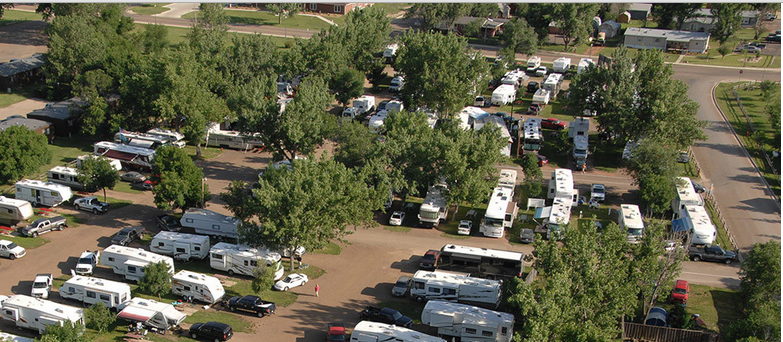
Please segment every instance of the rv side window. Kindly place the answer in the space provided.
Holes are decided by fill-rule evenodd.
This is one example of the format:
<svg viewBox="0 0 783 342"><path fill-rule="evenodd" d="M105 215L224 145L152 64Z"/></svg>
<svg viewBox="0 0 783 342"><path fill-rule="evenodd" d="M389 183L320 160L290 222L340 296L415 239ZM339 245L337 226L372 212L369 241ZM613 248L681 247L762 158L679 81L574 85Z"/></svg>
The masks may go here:
<svg viewBox="0 0 783 342"><path fill-rule="evenodd" d="M200 251L200 247L199 246L195 246L194 249L196 251Z"/></svg>
<svg viewBox="0 0 783 342"><path fill-rule="evenodd" d="M193 223L193 219L191 218L186 218L185 221L189 223Z"/></svg>
<svg viewBox="0 0 783 342"><path fill-rule="evenodd" d="M465 328L465 333L468 334L476 334L477 330L473 328Z"/></svg>
<svg viewBox="0 0 783 342"><path fill-rule="evenodd" d="M92 291L86 291L86 296L90 298L96 298L96 293Z"/></svg>
<svg viewBox="0 0 783 342"><path fill-rule="evenodd" d="M73 287L69 287L68 290L69 293L75 293L75 288Z"/></svg>
<svg viewBox="0 0 783 342"><path fill-rule="evenodd" d="M127 300L126 295L127 294L122 294L121 301L124 302Z"/></svg>
<svg viewBox="0 0 783 342"><path fill-rule="evenodd" d="M441 291L441 289L439 288L429 288L429 291L427 292L436 293L440 293Z"/></svg>
<svg viewBox="0 0 783 342"><path fill-rule="evenodd" d="M56 196L59 194L57 192L53 191L51 192L51 196Z"/></svg>
<svg viewBox="0 0 783 342"><path fill-rule="evenodd" d="M136 267L134 266L128 266L128 273L136 273Z"/></svg>
<svg viewBox="0 0 783 342"><path fill-rule="evenodd" d="M501 335L506 336L507 334L507 327L501 327Z"/></svg>
<svg viewBox="0 0 783 342"><path fill-rule="evenodd" d="M210 255L212 259L221 260L223 260L223 255L212 253Z"/></svg>
<svg viewBox="0 0 783 342"><path fill-rule="evenodd" d="M425 285L423 282L414 282L414 287L412 288L419 290L424 289Z"/></svg>
<svg viewBox="0 0 783 342"><path fill-rule="evenodd" d="M191 290L190 286L183 286L183 290L186 291L191 291Z"/></svg>
<svg viewBox="0 0 783 342"><path fill-rule="evenodd" d="M183 248L177 248L176 251L178 253L184 253L185 251L185 249Z"/></svg>
<svg viewBox="0 0 783 342"><path fill-rule="evenodd" d="M456 290L454 289L444 289L443 294L448 295L456 295Z"/></svg>
<svg viewBox="0 0 783 342"><path fill-rule="evenodd" d="M54 173L52 175L52 179L59 179L59 175Z"/></svg>
<svg viewBox="0 0 783 342"><path fill-rule="evenodd" d="M158 245L160 247L162 247L166 244L163 242L159 242Z"/></svg>
<svg viewBox="0 0 783 342"><path fill-rule="evenodd" d="M113 262L116 260L112 257L108 257L108 261Z"/></svg>
<svg viewBox="0 0 783 342"><path fill-rule="evenodd" d="M486 331L482 330L482 336L487 337L493 337L493 333L490 331Z"/></svg>
<svg viewBox="0 0 783 342"><path fill-rule="evenodd" d="M111 299L109 295L105 294L100 294L100 299L104 301L111 302Z"/></svg>
<svg viewBox="0 0 783 342"><path fill-rule="evenodd" d="M220 230L220 226L218 225L212 225L212 229L216 230Z"/></svg>

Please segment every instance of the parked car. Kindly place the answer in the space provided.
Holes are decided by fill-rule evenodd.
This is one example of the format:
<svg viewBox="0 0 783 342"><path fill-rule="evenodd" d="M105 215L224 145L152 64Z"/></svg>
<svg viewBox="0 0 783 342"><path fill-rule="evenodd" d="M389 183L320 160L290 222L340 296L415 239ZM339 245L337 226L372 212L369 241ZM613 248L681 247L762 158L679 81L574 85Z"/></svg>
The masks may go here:
<svg viewBox="0 0 783 342"><path fill-rule="evenodd" d="M396 226L401 226L405 218L405 213L402 211L394 211L390 217L389 220L389 225Z"/></svg>
<svg viewBox="0 0 783 342"><path fill-rule="evenodd" d="M541 112L542 108L540 104L536 103L530 105L527 111L527 114L532 115L537 115Z"/></svg>
<svg viewBox="0 0 783 342"><path fill-rule="evenodd" d="M22 247L11 241L5 240L0 240L0 256L6 257L12 260L23 257L26 254L26 250Z"/></svg>
<svg viewBox="0 0 783 342"><path fill-rule="evenodd" d="M440 251L438 250L428 250L423 256L420 262L419 268L424 269L434 269L436 266L437 259L438 259L440 255Z"/></svg>
<svg viewBox="0 0 783 342"><path fill-rule="evenodd" d="M556 118L547 118L542 120L541 124L542 128L548 129L561 130L566 128L567 124Z"/></svg>
<svg viewBox="0 0 783 342"><path fill-rule="evenodd" d="M210 322L212 321L204 323L196 323L191 326L188 332L192 339L204 339L212 341L228 341L233 335L233 328L227 324L218 322Z"/></svg>
<svg viewBox="0 0 783 342"><path fill-rule="evenodd" d="M686 304L688 298L689 292L689 283L684 280L677 280L671 293L670 297L671 301L677 303Z"/></svg>
<svg viewBox="0 0 783 342"><path fill-rule="evenodd" d="M178 231L182 229L179 219L173 216L169 215L161 215L156 217L156 225L160 230L169 231Z"/></svg>
<svg viewBox="0 0 783 342"><path fill-rule="evenodd" d="M50 272L49 274L37 274L34 280L32 285L31 296L33 297L47 299L52 285L53 276Z"/></svg>
<svg viewBox="0 0 783 342"><path fill-rule="evenodd" d="M540 66L540 67L536 69L535 75L540 77L541 76L545 76L548 72L548 70L546 66Z"/></svg>
<svg viewBox="0 0 783 342"><path fill-rule="evenodd" d="M460 235L470 235L472 228L472 221L468 220L461 220L458 227L457 234Z"/></svg>
<svg viewBox="0 0 783 342"><path fill-rule="evenodd" d="M534 93L540 88L540 86L538 82L532 81L527 84L527 92Z"/></svg>
<svg viewBox="0 0 783 342"><path fill-rule="evenodd" d="M76 274L81 275L92 275L97 265L100 258L100 251L83 251L77 261L75 270Z"/></svg>
<svg viewBox="0 0 783 342"><path fill-rule="evenodd" d="M346 342L346 336L345 325L341 323L328 323L327 328L327 342Z"/></svg>
<svg viewBox="0 0 783 342"><path fill-rule="evenodd" d="M143 227L126 227L121 230L112 238L111 243L114 244L126 246L137 240L140 240L142 235Z"/></svg>
<svg viewBox="0 0 783 342"><path fill-rule="evenodd" d="M305 284L309 281L308 276L302 273L292 273L283 279L279 281L274 284L274 289L280 291L287 291L291 288L301 286Z"/></svg>
<svg viewBox="0 0 783 342"><path fill-rule="evenodd" d="M538 154L537 156L538 164L539 167L543 167L544 164L545 166L549 162L547 157L543 155Z"/></svg>
<svg viewBox="0 0 783 342"><path fill-rule="evenodd" d="M689 257L694 261L698 261L702 260L709 261L726 262L724 263L729 264L736 259L736 253L732 251L725 250L719 246L713 245L709 245L703 248L693 246L689 248Z"/></svg>
<svg viewBox="0 0 783 342"><path fill-rule="evenodd" d="M61 216L57 216L50 218L41 218L34 221L29 225L25 226L22 230L22 235L29 237L35 237L41 234L55 230L60 231L67 227L67 219Z"/></svg>
<svg viewBox="0 0 783 342"><path fill-rule="evenodd" d="M130 188L140 191L149 191L153 190L154 186L151 180L144 180L146 181L138 182L134 182L130 184Z"/></svg>
<svg viewBox="0 0 783 342"><path fill-rule="evenodd" d="M474 101L474 106L479 107L485 107L485 105L487 102L484 96L477 96Z"/></svg>
<svg viewBox="0 0 783 342"><path fill-rule="evenodd" d="M396 282L392 289L392 295L399 297L404 297L407 293L412 279L408 276L401 276Z"/></svg>
<svg viewBox="0 0 783 342"><path fill-rule="evenodd" d="M706 187L704 187L704 186L694 182L692 182L694 189L696 192L697 193L703 193L707 191Z"/></svg>
<svg viewBox="0 0 783 342"><path fill-rule="evenodd" d="M103 213L107 212L109 208L109 204L105 202L100 202L94 195L89 197L79 198L74 201L74 208L78 210L90 211L94 214Z"/></svg>
<svg viewBox="0 0 783 342"><path fill-rule="evenodd" d="M520 232L520 242L530 244L534 242L535 235L533 230L528 228L522 228Z"/></svg>
<svg viewBox="0 0 783 342"><path fill-rule="evenodd" d="M605 199L605 193L606 195L605 187L603 184L599 184L595 183L597 184L592 184L591 189L591 200L602 201L606 200Z"/></svg>
<svg viewBox="0 0 783 342"><path fill-rule="evenodd" d="M762 50L766 48L766 44L757 42L753 42L748 45L754 46Z"/></svg>
<svg viewBox="0 0 783 342"><path fill-rule="evenodd" d="M126 172L122 174L121 174L120 178L122 181L131 182L142 182L146 180L147 178L139 172L131 171L130 172Z"/></svg>
<svg viewBox="0 0 783 342"><path fill-rule="evenodd" d="M263 317L267 315L274 314L276 310L276 304L272 302L263 301L260 297L252 295L247 295L242 297L233 297L229 299L227 305L230 311L242 310L255 313L259 317Z"/></svg>
<svg viewBox="0 0 783 342"><path fill-rule="evenodd" d="M402 327L411 328L413 320L410 317L402 315L399 311L387 307L380 309L376 307L368 306L358 314L360 319L396 325Z"/></svg>

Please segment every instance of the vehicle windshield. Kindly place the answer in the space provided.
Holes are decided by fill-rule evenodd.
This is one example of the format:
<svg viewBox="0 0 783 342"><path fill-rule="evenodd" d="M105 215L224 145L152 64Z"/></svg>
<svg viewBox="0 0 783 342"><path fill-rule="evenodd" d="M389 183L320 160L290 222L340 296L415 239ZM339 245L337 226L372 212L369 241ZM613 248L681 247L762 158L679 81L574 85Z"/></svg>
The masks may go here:
<svg viewBox="0 0 783 342"><path fill-rule="evenodd" d="M438 212L433 212L423 211L419 214L422 218L431 219L437 219L438 217Z"/></svg>
<svg viewBox="0 0 783 342"><path fill-rule="evenodd" d="M13 242L9 244L8 243L7 248L10 250L16 248L18 245L15 243Z"/></svg>
<svg viewBox="0 0 783 342"><path fill-rule="evenodd" d="M398 280L396 284L396 286L407 287L408 282L405 280Z"/></svg>
<svg viewBox="0 0 783 342"><path fill-rule="evenodd" d="M88 258L80 258L77 263L78 264L90 264L92 263L92 259Z"/></svg>
<svg viewBox="0 0 783 342"><path fill-rule="evenodd" d="M119 237L124 237L128 236L130 231L127 231L123 230L117 233L118 238Z"/></svg>
<svg viewBox="0 0 783 342"><path fill-rule="evenodd" d="M675 288L673 292L679 294L685 294L688 292L685 289L681 288Z"/></svg>
<svg viewBox="0 0 783 342"><path fill-rule="evenodd" d="M434 260L435 258L436 257L432 254L428 254L424 255L422 259L425 260Z"/></svg>
<svg viewBox="0 0 783 342"><path fill-rule="evenodd" d="M290 283L293 279L289 276L290 277L286 277L283 281L283 282L288 283Z"/></svg>
<svg viewBox="0 0 783 342"><path fill-rule="evenodd" d="M643 229L635 228L629 228L627 231L629 235L640 236L643 234Z"/></svg>
<svg viewBox="0 0 783 342"><path fill-rule="evenodd" d="M601 188L595 187L597 188L593 188L593 192L596 193L604 193L604 189L602 188Z"/></svg>
<svg viewBox="0 0 783 342"><path fill-rule="evenodd" d="M394 213L392 216L392 218L398 219L402 217L402 214L400 213Z"/></svg>
<svg viewBox="0 0 783 342"><path fill-rule="evenodd" d="M393 314L393 318L396 320L399 320L403 315L399 312L398 311Z"/></svg>
<svg viewBox="0 0 783 342"><path fill-rule="evenodd" d="M47 284L44 282L36 282L33 284L33 288L47 288Z"/></svg>
<svg viewBox="0 0 783 342"><path fill-rule="evenodd" d="M502 219L498 219L486 218L484 220L484 225L487 226L492 226L499 227L503 225L503 221Z"/></svg>

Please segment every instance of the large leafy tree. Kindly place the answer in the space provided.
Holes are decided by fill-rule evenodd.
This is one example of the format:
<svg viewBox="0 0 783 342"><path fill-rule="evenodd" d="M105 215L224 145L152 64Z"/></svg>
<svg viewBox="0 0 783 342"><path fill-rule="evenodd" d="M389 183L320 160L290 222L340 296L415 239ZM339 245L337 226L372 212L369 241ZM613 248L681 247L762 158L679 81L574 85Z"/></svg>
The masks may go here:
<svg viewBox="0 0 783 342"><path fill-rule="evenodd" d="M293 15L297 13L300 8L300 4L294 3L269 3L264 5L266 9L267 9L275 13L278 18L278 24L282 24L282 17L284 16Z"/></svg>
<svg viewBox="0 0 783 342"><path fill-rule="evenodd" d="M663 140L650 137L640 141L627 165L628 171L639 186L643 201L651 212L662 214L668 210L671 201L676 194L675 190L675 183L681 169L677 166L676 159L677 150L667 146Z"/></svg>
<svg viewBox="0 0 783 342"><path fill-rule="evenodd" d="M548 41L548 37L549 31L548 32L549 23L553 20L554 4L548 3L521 3L517 5L517 15L525 19L529 26L531 26L537 36L539 44L543 43Z"/></svg>
<svg viewBox="0 0 783 342"><path fill-rule="evenodd" d="M80 323L68 321L64 321L62 325L53 324L47 325L45 330L39 341L44 342L79 342L83 341L82 334L84 330L84 325Z"/></svg>
<svg viewBox="0 0 783 342"><path fill-rule="evenodd" d="M83 184L85 184L86 189L94 189L98 190L102 189L104 194L104 201L106 201L106 188L113 188L119 180L119 175L110 162L108 158L85 158L82 162L79 171L78 181Z"/></svg>
<svg viewBox="0 0 783 342"><path fill-rule="evenodd" d="M696 16L696 11L702 7L702 3L654 3L650 14L655 18L659 28L666 29L681 29L683 22Z"/></svg>
<svg viewBox="0 0 783 342"><path fill-rule="evenodd" d="M512 48L515 53L521 53L531 55L537 51L538 45L538 40L533 27L529 26L524 18L515 18L505 24L503 34L501 38L508 47Z"/></svg>
<svg viewBox="0 0 783 342"><path fill-rule="evenodd" d="M85 311L86 326L91 329L96 330L101 334L107 331L108 327L116 321L116 317L103 302L99 301L87 309Z"/></svg>
<svg viewBox="0 0 783 342"><path fill-rule="evenodd" d="M561 3L554 5L553 18L557 23L559 28L563 29L563 38L565 45L564 50L568 50L572 42L576 45L587 41L592 29L592 19L599 9L599 5L595 3Z"/></svg>
<svg viewBox="0 0 783 342"><path fill-rule="evenodd" d="M741 27L742 17L741 12L750 8L748 4L744 3L716 3L711 5L711 14L715 17L712 33L720 42L722 44L729 40Z"/></svg>
<svg viewBox="0 0 783 342"><path fill-rule="evenodd" d="M473 5L468 3L416 3L407 9L406 18L415 17L419 17L423 19L422 28L426 30L430 30L442 23L447 27L450 27L456 19L471 12Z"/></svg>
<svg viewBox="0 0 783 342"><path fill-rule="evenodd" d="M429 185L435 184L438 180L442 165L437 165L436 160L443 160L442 139L436 139L436 133L427 124L427 116L421 112L411 112L403 111L391 114L384 120L385 140L381 147L390 169L391 178L394 179L394 188L406 195L408 191L423 195Z"/></svg>
<svg viewBox="0 0 783 342"><path fill-rule="evenodd" d="M11 126L0 132L0 181L3 183L15 181L28 174L35 172L40 166L51 162L52 154L47 145L47 137L22 126Z"/></svg>
<svg viewBox="0 0 783 342"><path fill-rule="evenodd" d="M684 248L675 248L667 251L665 247L666 240L678 241L682 238L673 233L667 233L666 225L659 221L648 221L645 227L641 242L632 246L633 259L630 265L631 269L629 274L630 280L638 283L639 298L642 303L642 311L645 316L654 305L656 299L670 289L673 282L680 273L682 268L682 262L687 259Z"/></svg>
<svg viewBox="0 0 783 342"><path fill-rule="evenodd" d="M160 299L162 294L165 294L170 292L172 288L172 277L173 279L172 271L167 263L161 261L156 263L151 263L144 267L143 270L144 275L139 282L139 289L144 292L151 295L157 295Z"/></svg>
<svg viewBox="0 0 783 342"><path fill-rule="evenodd" d="M197 167L189 155L182 149L172 146L161 146L156 151L156 156L154 161L152 181L157 183L153 190L156 207L166 210L177 209L185 210L191 207L201 207L201 203L209 198L209 190L207 185L203 183L204 174L201 168Z"/></svg>
<svg viewBox="0 0 783 342"><path fill-rule="evenodd" d="M335 96L338 102L345 106L349 103L351 99L358 97L363 94L365 77L363 73L357 70L348 68L344 68L343 70L339 71L331 82L330 89L335 92Z"/></svg>
<svg viewBox="0 0 783 342"><path fill-rule="evenodd" d="M778 341L781 337L781 315L780 311L781 301L781 244L777 241L771 241L764 243L757 243L747 255L747 259L740 268L740 291L743 301L743 308L744 317L730 326L727 334L729 340L746 341Z"/></svg>
<svg viewBox="0 0 783 342"><path fill-rule="evenodd" d="M329 35L333 37L332 41L347 51L347 64L366 74L370 73L376 65L383 63L382 59L373 55L382 50L389 38L391 31L391 23L383 7L372 6L349 12L345 17L345 24L340 26L331 26Z"/></svg>

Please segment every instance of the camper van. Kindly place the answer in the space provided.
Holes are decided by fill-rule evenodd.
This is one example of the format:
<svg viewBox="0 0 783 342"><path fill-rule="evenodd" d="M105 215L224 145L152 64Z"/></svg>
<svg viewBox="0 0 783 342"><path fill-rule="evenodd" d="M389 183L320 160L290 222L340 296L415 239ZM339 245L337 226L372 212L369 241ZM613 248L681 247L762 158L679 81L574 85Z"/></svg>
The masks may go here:
<svg viewBox="0 0 783 342"><path fill-rule="evenodd" d="M144 275L143 268L149 264L163 262L170 266L170 273L174 274L174 263L171 257L164 256L147 251L140 248L134 248L118 245L111 245L102 252L100 258L100 263L105 266L112 268L115 274L122 275L128 280L135 281L139 281Z"/></svg>
<svg viewBox="0 0 783 342"><path fill-rule="evenodd" d="M60 298L71 299L90 305L101 302L108 308L112 309L117 307L131 298L131 289L128 284L99 278L75 275L64 283L59 289Z"/></svg>
<svg viewBox="0 0 783 342"><path fill-rule="evenodd" d="M553 64L553 68L554 72L559 73L563 73L567 72L570 68L571 64L571 58L564 57L560 57L555 60Z"/></svg>
<svg viewBox="0 0 783 342"><path fill-rule="evenodd" d="M637 243L641 242L641 239L644 232L644 225L639 207L637 205L629 204L622 204L618 214L618 222L621 229L625 229L627 232L627 239L629 243Z"/></svg>
<svg viewBox="0 0 783 342"><path fill-rule="evenodd" d="M360 321L354 328L351 334L350 342L381 342L385 341L404 342L446 342L444 339L432 336L410 329L390 324L381 323L370 321Z"/></svg>
<svg viewBox="0 0 783 342"><path fill-rule="evenodd" d="M65 185L73 189L78 190L85 190L85 185L77 180L79 175L78 170L73 168L62 166L55 166L47 172L47 178L49 182L61 184Z"/></svg>
<svg viewBox="0 0 783 342"><path fill-rule="evenodd" d="M499 86L493 91L491 99L491 104L498 106L503 106L513 102L515 100L516 92L516 88L512 85L504 84Z"/></svg>
<svg viewBox="0 0 783 342"><path fill-rule="evenodd" d="M85 323L83 310L78 308L24 295L13 295L2 301L2 318L9 321L14 322L17 327L35 330L41 335L48 325L57 325L62 326L65 322L69 321L83 326Z"/></svg>
<svg viewBox="0 0 783 342"><path fill-rule="evenodd" d="M221 300L226 293L218 278L207 275L186 270L182 270L173 275L172 286L172 294L181 296L188 301L194 300L211 304L213 304Z"/></svg>
<svg viewBox="0 0 783 342"><path fill-rule="evenodd" d="M414 274L410 291L410 296L420 303L425 301L434 299L438 300L453 301L483 305L489 307L496 307L499 305L501 296L501 281L495 280L476 278L461 274L456 274L451 272L419 270Z"/></svg>
<svg viewBox="0 0 783 342"><path fill-rule="evenodd" d="M54 207L62 203L71 199L73 194L71 189L65 185L57 184L35 180L29 180L25 179L15 183L15 199L24 200L29 202L34 206L45 206Z"/></svg>
<svg viewBox="0 0 783 342"><path fill-rule="evenodd" d="M274 281L283 278L284 271L280 254L264 249L258 249L221 242L214 245L210 250L210 266L215 269L228 272L229 275L240 274L248 276L253 276L253 272L258 266L258 262L265 262L268 267L272 267L276 268Z"/></svg>
<svg viewBox="0 0 783 342"><path fill-rule="evenodd" d="M237 239L238 235L237 231L242 222L239 219L214 212L209 210L197 208L190 208L183 215L180 221L181 226L191 228L198 234L219 237L223 237L233 239Z"/></svg>
<svg viewBox="0 0 783 342"><path fill-rule="evenodd" d="M563 80L563 74L553 73L546 78L542 85L542 89L550 90L550 98L556 99L558 94L561 89L562 84Z"/></svg>
<svg viewBox="0 0 783 342"><path fill-rule="evenodd" d="M436 184L430 188L420 208L420 212L418 216L420 226L427 227L437 227L442 219L446 218L448 208L447 205L447 198L448 190L445 184Z"/></svg>
<svg viewBox="0 0 783 342"><path fill-rule="evenodd" d="M187 315L175 309L173 305L152 300L136 297L121 304L118 308L118 318L133 322L139 322L149 327L153 327L164 331L183 322Z"/></svg>
<svg viewBox="0 0 783 342"><path fill-rule="evenodd" d="M489 201L485 215L480 224L480 232L487 237L491 237L500 238L504 236L505 228L511 228L514 219L517 215L519 209L513 199L513 190L507 187L498 186L494 189Z"/></svg>
<svg viewBox="0 0 783 342"><path fill-rule="evenodd" d="M375 97L370 95L363 95L353 101L353 108L356 108L357 114L360 115L370 112L375 109Z"/></svg>
<svg viewBox="0 0 783 342"><path fill-rule="evenodd" d="M76 168L77 170L81 168L82 167L82 163L85 159L89 158L92 159L96 158L100 158L108 160L110 164L114 169L118 171L122 170L122 166L120 160L105 157L101 157L94 155L89 154L91 155L84 155L77 157L76 162Z"/></svg>
<svg viewBox="0 0 783 342"><path fill-rule="evenodd" d="M32 206L28 201L17 199L8 198L0 195L0 223L8 224L12 224L29 219L33 216L34 212Z"/></svg>
<svg viewBox="0 0 783 342"><path fill-rule="evenodd" d="M459 339L463 341L499 342L511 342L513 334L514 314L499 312L470 305L434 300L428 302L423 309L421 319L422 323L438 329L438 336L446 336Z"/></svg>
<svg viewBox="0 0 783 342"><path fill-rule="evenodd" d="M710 218L707 212L703 206L685 205L679 214L681 219L684 219L685 226L692 233L691 243L695 245L701 245L712 244L716 238L717 231Z"/></svg>
<svg viewBox="0 0 783 342"><path fill-rule="evenodd" d="M688 205L697 206L703 206L704 204L702 197L698 194L696 192L690 179L686 177L678 177L675 185L677 193L675 197L672 201L672 211L676 214L680 214L683 209Z"/></svg>
<svg viewBox="0 0 783 342"><path fill-rule="evenodd" d="M154 236L150 244L150 250L155 253L171 256L177 260L190 260L191 258L202 259L207 256L210 246L210 241L208 236L190 234L167 231L163 231Z"/></svg>

